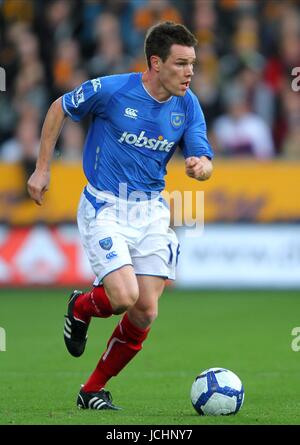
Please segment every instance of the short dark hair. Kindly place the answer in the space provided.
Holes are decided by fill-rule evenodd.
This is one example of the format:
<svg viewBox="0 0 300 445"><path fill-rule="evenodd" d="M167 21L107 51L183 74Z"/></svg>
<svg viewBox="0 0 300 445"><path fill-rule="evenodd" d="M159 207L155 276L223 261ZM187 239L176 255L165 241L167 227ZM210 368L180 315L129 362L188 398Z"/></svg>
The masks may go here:
<svg viewBox="0 0 300 445"><path fill-rule="evenodd" d="M168 21L154 25L147 32L145 39L144 49L148 67L151 67L150 59L152 55L156 55L160 57L164 63L170 53L170 47L174 44L191 47L195 47L198 42L194 35L183 25L169 21Z"/></svg>

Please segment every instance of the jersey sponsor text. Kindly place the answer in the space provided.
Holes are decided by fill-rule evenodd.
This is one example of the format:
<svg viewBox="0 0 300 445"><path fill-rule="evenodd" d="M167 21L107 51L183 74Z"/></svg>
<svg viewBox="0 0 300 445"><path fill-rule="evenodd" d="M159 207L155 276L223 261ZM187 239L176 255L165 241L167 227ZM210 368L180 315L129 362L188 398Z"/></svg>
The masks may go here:
<svg viewBox="0 0 300 445"><path fill-rule="evenodd" d="M125 141L127 144L136 146L137 147L144 147L153 150L157 150L162 151L169 152L173 146L174 146L175 142L170 142L166 139L163 138L163 136L159 136L157 139L153 138L149 138L145 135L145 131L141 131L138 137L136 134L125 131L122 135L118 141L122 143Z"/></svg>

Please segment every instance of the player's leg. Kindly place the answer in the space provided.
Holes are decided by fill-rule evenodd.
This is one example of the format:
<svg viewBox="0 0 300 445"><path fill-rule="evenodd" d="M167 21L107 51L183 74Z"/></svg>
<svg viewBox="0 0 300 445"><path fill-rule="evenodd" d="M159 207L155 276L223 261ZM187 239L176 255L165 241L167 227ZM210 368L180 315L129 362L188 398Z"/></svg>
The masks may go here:
<svg viewBox="0 0 300 445"><path fill-rule="evenodd" d="M81 197L77 217L79 231L83 245L91 266L96 277L97 284L103 282L103 286L96 286L89 292L74 291L69 299L67 313L65 317L64 338L66 346L71 355L78 357L84 352L87 336L87 331L91 317L99 317L104 318L124 312L129 307L134 304L138 296L138 287L126 238L122 232L124 224L119 224L115 205L93 196L85 189Z"/></svg>
<svg viewBox="0 0 300 445"><path fill-rule="evenodd" d="M154 276L137 275L137 279L139 288L139 294L140 296L135 304L127 310L128 317L130 322L141 329L145 329L149 328L156 318L158 314L158 301L165 287L165 278Z"/></svg>
<svg viewBox="0 0 300 445"><path fill-rule="evenodd" d="M135 303L138 297L138 284L132 265L125 265L116 270L109 273L103 278L103 286L97 286L89 292L85 293L78 291L74 291L71 296L68 305L68 313L65 318L64 337L66 346L71 355L78 357L84 352L85 346L87 339L87 331L91 317L107 318L113 314L119 314L124 312Z"/></svg>
<svg viewBox="0 0 300 445"><path fill-rule="evenodd" d="M158 310L158 300L163 291L166 278L174 278L177 258L179 252L178 241L174 232L168 226L168 213L164 207L158 207L153 216L154 221L147 225L143 236L139 236L139 241L131 250L131 255L139 287L139 297L136 303L129 308L113 332L107 344L107 348L98 363L96 368L81 391L88 393L98 391L105 386L110 378L117 375L134 357L142 348L142 344L147 337L152 323L156 318Z"/></svg>
<svg viewBox="0 0 300 445"><path fill-rule="evenodd" d="M107 343L107 348L101 357L96 368L82 389L83 392L97 392L104 388L110 378L117 375L134 357L142 348L142 345L148 334L152 323L156 319L158 308L158 300L163 291L165 284L165 279L153 276L138 276L137 279L139 286L139 297L136 303L129 308L116 327Z"/></svg>
<svg viewBox="0 0 300 445"><path fill-rule="evenodd" d="M108 341L107 348L103 354L96 368L80 392L77 403L80 408L104 409L114 409L108 402L104 400L106 394L104 387L110 378L118 374L141 349L142 345L148 334L151 324L157 313L157 301L163 290L166 277L174 279L174 272L178 251L178 242L175 235L168 227L169 214L164 207L157 202L157 210L151 220L145 220L144 236L139 236L140 241L130 248L130 256L135 272L138 276L139 292L139 297L134 306L130 306Z"/></svg>
<svg viewBox="0 0 300 445"><path fill-rule="evenodd" d="M134 304L138 296L138 283L135 275L132 266L125 266L108 274L103 280L105 290L110 299L112 310L116 313L121 313ZM109 392L104 389L104 386L109 377L106 370L104 368L103 372L98 372L98 366L89 379L86 385L83 386L79 393L77 400L77 406L82 409L98 409L96 410L108 409L115 410L119 408L112 403L112 398ZM129 323L122 325L122 334L126 336ZM129 326L130 335L135 335L136 330L133 331ZM124 341L120 339L116 339L112 342ZM113 367L113 362L109 364ZM119 358L122 358L122 352Z"/></svg>
<svg viewBox="0 0 300 445"><path fill-rule="evenodd" d="M92 316L102 318L106 318L113 314L119 314L124 312L135 303L138 297L138 285L132 265L124 265L118 269L109 273L103 280L103 285L94 287L91 291L83 294L78 297L74 305L73 313L75 317L87 323L89 322Z"/></svg>

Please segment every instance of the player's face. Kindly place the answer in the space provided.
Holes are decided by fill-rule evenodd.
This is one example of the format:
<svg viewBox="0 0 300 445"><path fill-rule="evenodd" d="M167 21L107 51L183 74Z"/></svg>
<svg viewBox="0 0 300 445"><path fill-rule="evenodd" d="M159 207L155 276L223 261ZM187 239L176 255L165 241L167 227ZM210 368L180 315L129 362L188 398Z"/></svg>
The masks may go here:
<svg viewBox="0 0 300 445"><path fill-rule="evenodd" d="M162 86L170 95L180 96L184 96L190 84L191 79L193 75L193 69L196 58L194 48L175 44L173 44L170 50L170 54L165 62L160 62L159 79Z"/></svg>

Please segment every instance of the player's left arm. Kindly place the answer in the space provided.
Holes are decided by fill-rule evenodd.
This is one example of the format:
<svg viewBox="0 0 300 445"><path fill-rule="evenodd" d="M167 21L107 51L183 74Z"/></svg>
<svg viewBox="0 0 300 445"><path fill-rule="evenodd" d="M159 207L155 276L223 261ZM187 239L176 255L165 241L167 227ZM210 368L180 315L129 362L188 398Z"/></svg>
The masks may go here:
<svg viewBox="0 0 300 445"><path fill-rule="evenodd" d="M185 159L185 167L187 176L196 179L200 181L204 181L210 178L211 175L213 170L213 165L211 161L208 157L204 156L196 157L197 156L192 156Z"/></svg>
<svg viewBox="0 0 300 445"><path fill-rule="evenodd" d="M187 176L202 181L206 180L210 178L213 170L213 166L212 161L214 154L207 137L207 131L205 119L201 107L197 98L192 92L187 97L187 108L186 113L187 121L185 130L180 144L185 158L185 167Z"/></svg>

